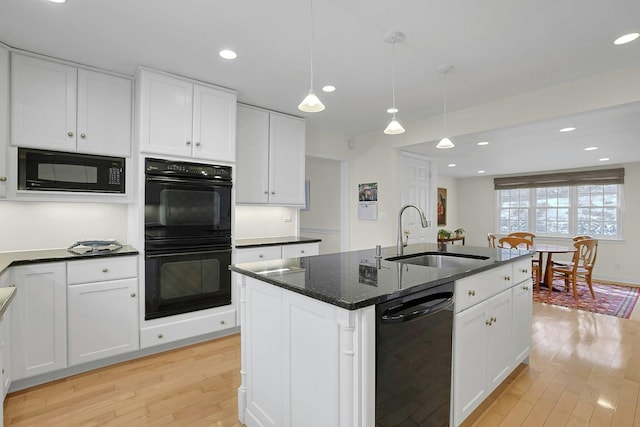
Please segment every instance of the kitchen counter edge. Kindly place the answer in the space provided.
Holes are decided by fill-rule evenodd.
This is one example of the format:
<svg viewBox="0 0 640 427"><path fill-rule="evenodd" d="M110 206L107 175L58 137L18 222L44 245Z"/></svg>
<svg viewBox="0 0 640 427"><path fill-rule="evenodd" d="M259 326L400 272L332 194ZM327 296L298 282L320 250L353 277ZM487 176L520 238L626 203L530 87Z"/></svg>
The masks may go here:
<svg viewBox="0 0 640 427"><path fill-rule="evenodd" d="M27 251L5 252L0 253L0 274L4 273L7 268L20 265L24 265L40 263L69 261L82 260L109 257L138 255L140 251L129 245L124 245L121 249L110 252L101 252L93 254L88 254L78 255L70 252L66 249L51 249Z"/></svg>
<svg viewBox="0 0 640 427"><path fill-rule="evenodd" d="M409 287L369 297L356 301L347 301L320 291L307 289L299 286L290 284L283 280L281 275L270 276L257 272L265 268L259 266L269 263L273 266L277 267L276 263L280 263L284 266L290 265L307 264L303 261L315 257L293 258L286 260L268 261L230 265L229 270L274 285L347 310L355 310L397 298L442 284L458 280L513 262L518 259L533 256L534 251L517 250L513 251L460 246L454 248L451 252L478 254L496 251L496 255L477 267L467 270L449 271L441 276L431 275L429 279L423 282L414 284ZM414 245L418 248L404 253L412 253L435 249L435 245ZM355 254L361 256L369 251L353 251L344 253L330 254L325 256L335 256L347 254ZM340 286L349 285L341 282Z"/></svg>
<svg viewBox="0 0 640 427"><path fill-rule="evenodd" d="M285 236L283 237L253 238L235 239L235 248L238 249L254 248L258 247L275 246L289 245L311 243L319 243L323 239L291 236Z"/></svg>

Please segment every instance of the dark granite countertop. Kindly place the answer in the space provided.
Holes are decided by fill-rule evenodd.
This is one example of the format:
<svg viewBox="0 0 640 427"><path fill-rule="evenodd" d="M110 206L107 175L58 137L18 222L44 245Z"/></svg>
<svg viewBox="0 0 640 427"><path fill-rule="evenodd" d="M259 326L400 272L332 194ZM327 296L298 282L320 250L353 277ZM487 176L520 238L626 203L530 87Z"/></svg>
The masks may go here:
<svg viewBox="0 0 640 427"><path fill-rule="evenodd" d="M271 237L265 238L243 239L239 239L235 240L235 247L238 249L267 246L286 245L321 242L322 239L290 236L285 236L283 237Z"/></svg>
<svg viewBox="0 0 640 427"><path fill-rule="evenodd" d="M106 251L80 255L69 252L67 249L52 249L28 251L6 252L0 253L0 274L5 271L8 267L19 265L48 262L68 261L77 260L84 260L93 258L134 255L139 254L138 250L128 245L124 245L122 248L111 252Z"/></svg>
<svg viewBox="0 0 640 427"><path fill-rule="evenodd" d="M329 254L298 258L237 264L230 266L231 270L263 281L349 310L353 310L372 305L468 276L493 268L500 264L511 262L518 258L531 256L531 252L525 251L479 247L448 245L441 251L438 244L418 244L405 247L404 255L425 252L444 252L489 257L471 267L436 268L384 260L396 256L396 246L383 248L380 260L375 258L375 249Z"/></svg>

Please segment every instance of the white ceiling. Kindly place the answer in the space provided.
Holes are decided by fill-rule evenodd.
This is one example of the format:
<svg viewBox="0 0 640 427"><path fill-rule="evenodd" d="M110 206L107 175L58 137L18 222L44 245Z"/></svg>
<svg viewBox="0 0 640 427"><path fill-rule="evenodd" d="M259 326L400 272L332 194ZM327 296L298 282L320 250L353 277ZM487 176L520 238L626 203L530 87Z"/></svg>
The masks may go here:
<svg viewBox="0 0 640 427"><path fill-rule="evenodd" d="M624 46L612 46L614 37L640 29L640 0L513 0L404 0L394 1L354 0L314 0L314 87L327 108L322 113L301 113L296 107L309 89L309 59L310 29L309 1L303 0L173 0L69 0L64 4L54 4L44 0L0 0L0 40L10 46L133 76L139 64L237 89L240 102L306 117L310 126L350 136L384 129L390 118L386 111L391 103L391 45L382 40L388 31L403 31L406 40L396 46L396 99L399 120L404 123L442 114L443 76L436 70L442 64L453 64L456 70L447 80L447 103L450 111L602 73L640 65L640 40ZM469 145L484 138L493 142L483 151L512 150L507 159L523 158L522 143L534 144L544 157L536 159L525 153L532 162L564 169L574 165L564 162L557 164L543 153L560 153L557 139L540 137L540 131L564 126L566 121L548 122L466 136L456 136L456 150L434 152L432 145L410 149L449 162L450 155L459 165L465 158L475 160L448 174L465 177L482 168L492 175L516 172L509 164L481 167L481 154L471 154ZM589 131L559 136L567 140L585 137L601 148L593 158L606 156L625 161L640 161L639 143L629 135L639 135L638 105L631 104L624 108L583 114L570 120L590 125ZM216 55L222 47L237 50L239 57L231 63ZM325 83L337 86L336 92L327 95L319 90ZM566 160L576 157L575 151L561 150Z"/></svg>

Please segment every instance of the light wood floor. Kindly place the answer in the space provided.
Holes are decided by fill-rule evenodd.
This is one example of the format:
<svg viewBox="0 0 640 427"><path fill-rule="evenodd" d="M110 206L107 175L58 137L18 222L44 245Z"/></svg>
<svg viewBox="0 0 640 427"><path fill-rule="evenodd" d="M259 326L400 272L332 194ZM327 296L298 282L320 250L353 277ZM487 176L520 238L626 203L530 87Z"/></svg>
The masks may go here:
<svg viewBox="0 0 640 427"><path fill-rule="evenodd" d="M531 362L529 366L522 365L466 422L464 426L640 426L640 322L535 303L534 310ZM240 345L239 334L229 337L101 369L9 395L5 400L5 426L114 425L141 426L241 426L237 420L237 389L239 385Z"/></svg>

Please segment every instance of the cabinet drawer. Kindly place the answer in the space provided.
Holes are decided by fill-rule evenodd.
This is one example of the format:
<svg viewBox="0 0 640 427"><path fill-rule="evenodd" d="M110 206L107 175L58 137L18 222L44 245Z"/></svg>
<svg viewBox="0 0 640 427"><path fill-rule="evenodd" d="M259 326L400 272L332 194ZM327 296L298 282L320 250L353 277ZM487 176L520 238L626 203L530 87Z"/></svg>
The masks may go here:
<svg viewBox="0 0 640 427"><path fill-rule="evenodd" d="M236 326L236 311L234 309L219 313L207 315L196 318L183 320L169 323L162 325L141 328L140 333L140 347L144 348L189 338L230 328Z"/></svg>
<svg viewBox="0 0 640 427"><path fill-rule="evenodd" d="M456 313L483 301L505 289L509 288L513 284L512 277L512 265L508 264L456 281L455 287L455 311Z"/></svg>
<svg viewBox="0 0 640 427"><path fill-rule="evenodd" d="M528 279L531 280L532 270L532 258L528 257L521 260L515 261L512 265L513 271L512 275L513 277L512 284L514 285Z"/></svg>
<svg viewBox="0 0 640 427"><path fill-rule="evenodd" d="M302 244L282 245L282 258L291 258L318 255L319 251L318 243L305 243L307 244Z"/></svg>
<svg viewBox="0 0 640 427"><path fill-rule="evenodd" d="M107 257L88 260L67 262L67 284L73 284L95 282L137 277L137 257L134 256L128 257Z"/></svg>
<svg viewBox="0 0 640 427"><path fill-rule="evenodd" d="M278 259L282 258L281 246L267 246L255 248L237 249L235 263L251 262L262 261Z"/></svg>

